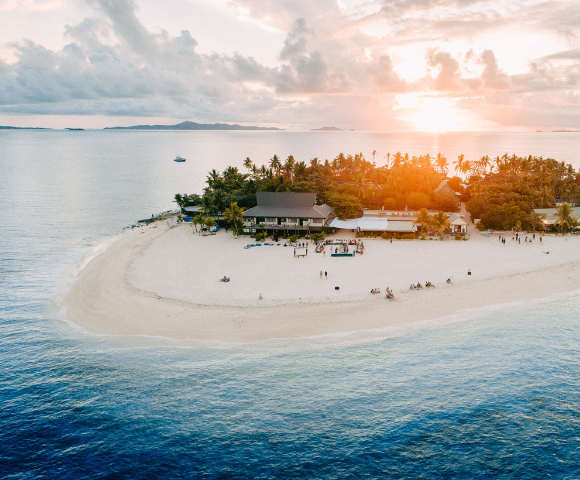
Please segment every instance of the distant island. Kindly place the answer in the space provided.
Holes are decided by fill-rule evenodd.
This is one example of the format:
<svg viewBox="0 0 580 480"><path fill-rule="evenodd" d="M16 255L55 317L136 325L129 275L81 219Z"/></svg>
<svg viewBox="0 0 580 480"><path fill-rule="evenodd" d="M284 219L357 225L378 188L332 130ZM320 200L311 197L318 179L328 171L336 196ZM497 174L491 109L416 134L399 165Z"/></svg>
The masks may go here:
<svg viewBox="0 0 580 480"><path fill-rule="evenodd" d="M186 121L175 125L138 125L126 127L107 127L104 129L124 129L147 130L285 130L280 128L272 127L244 126L236 124L227 124L223 123L213 124L202 124L190 121Z"/></svg>
<svg viewBox="0 0 580 480"><path fill-rule="evenodd" d="M23 127L5 126L0 126L0 129L16 129L39 130L49 129L51 128L37 127Z"/></svg>
<svg viewBox="0 0 580 480"><path fill-rule="evenodd" d="M543 131L541 130L537 130L536 133L580 133L580 130L554 130L550 132Z"/></svg>
<svg viewBox="0 0 580 480"><path fill-rule="evenodd" d="M321 127L323 128L311 129L311 131L344 131L343 129L336 127Z"/></svg>
<svg viewBox="0 0 580 480"><path fill-rule="evenodd" d="M73 131L83 131L86 129L80 128L66 128L66 130Z"/></svg>

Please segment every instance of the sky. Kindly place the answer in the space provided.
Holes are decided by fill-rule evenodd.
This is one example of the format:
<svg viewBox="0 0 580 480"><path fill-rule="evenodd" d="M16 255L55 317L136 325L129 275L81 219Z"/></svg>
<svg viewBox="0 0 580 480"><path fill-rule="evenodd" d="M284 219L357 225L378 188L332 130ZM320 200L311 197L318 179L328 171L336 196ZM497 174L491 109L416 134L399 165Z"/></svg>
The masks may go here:
<svg viewBox="0 0 580 480"><path fill-rule="evenodd" d="M233 123L303 130L325 126L372 131L518 131L580 129L580 0L551 0L164 0L0 0L0 125L64 128L69 127L96 128L142 124L172 124L187 120L203 123Z"/></svg>

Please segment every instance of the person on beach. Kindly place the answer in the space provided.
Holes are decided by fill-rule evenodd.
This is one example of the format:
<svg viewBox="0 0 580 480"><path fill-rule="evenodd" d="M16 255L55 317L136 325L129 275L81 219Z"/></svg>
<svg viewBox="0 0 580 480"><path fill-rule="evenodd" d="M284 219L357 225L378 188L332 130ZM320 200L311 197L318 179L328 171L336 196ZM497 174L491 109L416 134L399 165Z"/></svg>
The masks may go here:
<svg viewBox="0 0 580 480"><path fill-rule="evenodd" d="M327 281L327 272L326 271L324 272L325 278Z"/></svg>
<svg viewBox="0 0 580 480"><path fill-rule="evenodd" d="M322 279L323 273L324 272L320 271L320 279Z"/></svg>
<svg viewBox="0 0 580 480"><path fill-rule="evenodd" d="M259 295L259 300L262 300L263 298L261 292Z"/></svg>
<svg viewBox="0 0 580 480"><path fill-rule="evenodd" d="M446 282L448 284L452 284L451 278L448 278Z"/></svg>

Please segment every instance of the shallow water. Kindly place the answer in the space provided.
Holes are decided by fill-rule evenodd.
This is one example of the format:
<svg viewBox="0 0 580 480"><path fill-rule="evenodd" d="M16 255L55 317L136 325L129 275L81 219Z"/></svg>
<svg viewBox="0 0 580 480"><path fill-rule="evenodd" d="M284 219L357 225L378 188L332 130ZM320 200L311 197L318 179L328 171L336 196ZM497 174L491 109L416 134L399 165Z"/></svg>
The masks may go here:
<svg viewBox="0 0 580 480"><path fill-rule="evenodd" d="M253 147L265 157L296 143L334 156L334 149L353 141L349 134L276 133L202 134L197 137L126 132L0 132L0 366L0 478L172 478L176 477L249 478L577 478L580 471L580 337L578 296L565 296L549 302L476 312L456 319L403 329L296 340L275 340L249 346L140 337L91 336L61 320L58 299L70 286L71 276L87 253L134 221L170 207L174 192L198 190L211 163L221 168L240 156L238 165ZM376 135L358 133L359 151L373 149ZM171 159L178 154L188 157L186 176ZM203 151L204 165L190 162L189 141L192 151ZM423 149L424 136L396 140L414 142ZM573 144L557 145L572 156Z"/></svg>

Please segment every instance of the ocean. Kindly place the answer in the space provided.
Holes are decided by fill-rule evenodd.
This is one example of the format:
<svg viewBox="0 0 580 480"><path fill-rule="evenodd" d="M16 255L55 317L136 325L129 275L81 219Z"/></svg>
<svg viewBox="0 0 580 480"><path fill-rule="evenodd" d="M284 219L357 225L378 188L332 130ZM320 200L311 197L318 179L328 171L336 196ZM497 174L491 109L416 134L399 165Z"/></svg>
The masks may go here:
<svg viewBox="0 0 580 480"><path fill-rule="evenodd" d="M507 134L386 134L362 132L248 132L0 131L0 479L188 478L433 478L572 479L580 477L580 299L575 292L539 302L471 311L443 321L426 322L406 328L293 340L281 339L246 345L143 337L119 337L90 334L67 322L59 305L80 267L136 221L171 208L174 193L201 193L208 170L233 165L241 168L246 155L260 165L275 153L283 158L292 153L298 161L361 152L380 164L387 152L442 153L452 162L461 152L468 158L509 153L550 156L580 168L580 136L569 133ZM185 164L172 162L176 154L188 158Z"/></svg>

